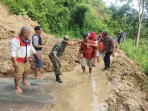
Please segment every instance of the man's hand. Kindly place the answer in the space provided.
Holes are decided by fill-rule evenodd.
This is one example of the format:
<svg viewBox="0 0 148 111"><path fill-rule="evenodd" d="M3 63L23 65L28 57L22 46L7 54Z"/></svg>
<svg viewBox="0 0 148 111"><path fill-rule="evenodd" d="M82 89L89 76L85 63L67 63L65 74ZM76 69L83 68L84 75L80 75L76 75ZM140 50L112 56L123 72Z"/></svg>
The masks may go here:
<svg viewBox="0 0 148 111"><path fill-rule="evenodd" d="M86 42L86 47L89 48L90 48L90 44L87 44Z"/></svg>
<svg viewBox="0 0 148 111"><path fill-rule="evenodd" d="M60 62L63 61L59 58L56 59Z"/></svg>
<svg viewBox="0 0 148 111"><path fill-rule="evenodd" d="M42 59L42 55L38 53L36 53L36 56L41 60Z"/></svg>
<svg viewBox="0 0 148 111"><path fill-rule="evenodd" d="M13 66L15 69L18 68L18 63L16 59L16 57L11 57L11 60L13 64Z"/></svg>
<svg viewBox="0 0 148 111"><path fill-rule="evenodd" d="M18 62L17 61L13 63L13 66L16 70L18 67Z"/></svg>
<svg viewBox="0 0 148 111"><path fill-rule="evenodd" d="M45 48L45 45L42 45L42 48Z"/></svg>

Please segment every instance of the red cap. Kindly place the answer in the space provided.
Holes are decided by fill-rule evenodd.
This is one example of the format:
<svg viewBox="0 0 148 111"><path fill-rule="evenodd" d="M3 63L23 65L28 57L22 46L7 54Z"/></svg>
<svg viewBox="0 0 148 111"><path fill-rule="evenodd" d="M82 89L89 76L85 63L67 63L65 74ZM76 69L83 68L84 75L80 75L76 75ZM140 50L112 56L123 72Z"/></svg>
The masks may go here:
<svg viewBox="0 0 148 111"><path fill-rule="evenodd" d="M96 32L91 32L89 37L94 39L98 37L96 37Z"/></svg>

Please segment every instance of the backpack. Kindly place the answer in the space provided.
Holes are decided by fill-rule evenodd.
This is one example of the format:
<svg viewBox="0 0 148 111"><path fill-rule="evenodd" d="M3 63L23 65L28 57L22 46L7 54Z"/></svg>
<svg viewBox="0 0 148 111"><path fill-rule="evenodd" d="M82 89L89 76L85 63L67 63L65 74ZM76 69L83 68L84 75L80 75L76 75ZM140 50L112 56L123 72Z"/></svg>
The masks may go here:
<svg viewBox="0 0 148 111"><path fill-rule="evenodd" d="M100 42L98 45L98 50L101 52L105 51L104 50L104 46L103 42Z"/></svg>

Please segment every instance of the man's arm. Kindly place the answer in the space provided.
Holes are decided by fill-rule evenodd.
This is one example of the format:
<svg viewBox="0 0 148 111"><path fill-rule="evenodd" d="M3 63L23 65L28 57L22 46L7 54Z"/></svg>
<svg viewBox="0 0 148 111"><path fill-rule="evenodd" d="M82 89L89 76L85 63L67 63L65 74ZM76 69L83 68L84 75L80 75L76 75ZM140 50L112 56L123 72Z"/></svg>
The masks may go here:
<svg viewBox="0 0 148 111"><path fill-rule="evenodd" d="M81 57L82 49L80 46L78 53L78 59L80 62Z"/></svg>
<svg viewBox="0 0 148 111"><path fill-rule="evenodd" d="M86 44L90 46L91 46L95 48L97 48L98 45L96 43L94 44Z"/></svg>
<svg viewBox="0 0 148 111"><path fill-rule="evenodd" d="M77 44L79 44L83 41L79 41L77 42L68 42L67 44L70 46Z"/></svg>
<svg viewBox="0 0 148 111"><path fill-rule="evenodd" d="M13 64L14 68L16 68L18 63L17 62L16 57L16 53L20 43L16 38L13 38L11 41L11 49L10 50L11 60Z"/></svg>
<svg viewBox="0 0 148 111"><path fill-rule="evenodd" d="M87 43L83 41L81 43L88 47L88 46L92 46L93 48L97 48L99 46L95 43L93 44Z"/></svg>
<svg viewBox="0 0 148 111"><path fill-rule="evenodd" d="M115 45L113 39L111 39L111 43L112 51L112 55L115 56Z"/></svg>
<svg viewBox="0 0 148 111"><path fill-rule="evenodd" d="M33 39L33 44L35 48L44 48L44 45L40 45L38 44L39 40L38 36L34 36Z"/></svg>
<svg viewBox="0 0 148 111"><path fill-rule="evenodd" d="M33 54L35 54L41 61L42 57L40 53L39 55L31 44L31 48L30 49Z"/></svg>

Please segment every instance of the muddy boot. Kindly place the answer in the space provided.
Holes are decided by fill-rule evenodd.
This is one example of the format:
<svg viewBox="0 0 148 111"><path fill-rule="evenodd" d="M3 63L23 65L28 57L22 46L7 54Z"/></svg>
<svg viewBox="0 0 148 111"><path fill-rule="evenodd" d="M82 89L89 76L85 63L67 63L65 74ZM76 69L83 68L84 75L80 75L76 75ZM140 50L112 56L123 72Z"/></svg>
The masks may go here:
<svg viewBox="0 0 148 111"><path fill-rule="evenodd" d="M60 78L59 75L56 75L56 81L60 83L64 83L63 82Z"/></svg>

